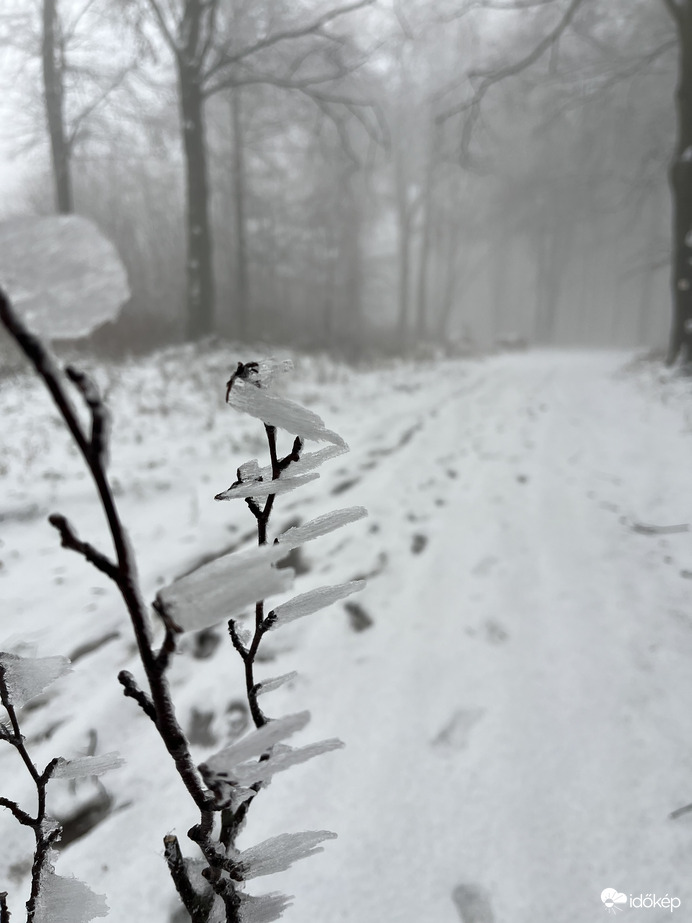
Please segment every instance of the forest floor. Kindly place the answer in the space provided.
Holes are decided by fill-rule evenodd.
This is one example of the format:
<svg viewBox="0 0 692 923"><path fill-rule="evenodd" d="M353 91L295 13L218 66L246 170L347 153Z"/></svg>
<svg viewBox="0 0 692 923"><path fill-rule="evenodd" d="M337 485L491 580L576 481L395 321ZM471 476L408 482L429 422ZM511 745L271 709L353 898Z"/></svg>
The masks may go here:
<svg viewBox="0 0 692 923"><path fill-rule="evenodd" d="M347 747L283 774L255 801L241 846L287 831L331 829L340 835L322 854L249 888L255 893L278 889L296 895L286 923L587 923L608 918L601 891L680 899L679 919L689 919L692 906L692 812L670 819L670 813L692 802L692 384L626 354L554 351L355 372L326 361L299 359L289 394L315 411L350 443L352 452L324 466L321 480L277 500L273 532L338 507L366 505L370 517L309 545L296 558L298 591L369 575L368 587L351 601L271 633L260 666L262 678L298 670L296 680L267 696L266 709L273 717L309 708L314 716L302 740L342 737ZM38 383L23 376L2 385L3 444L0 450L0 648L18 653L67 654L75 669L24 715L25 732L35 759L119 750L127 764L95 783L54 783L53 806L76 838L62 853L57 872L76 875L108 898L113 921L171 921L176 899L162 857L162 836L174 830L183 839L195 816L149 722L116 683L118 669L139 670L121 603L106 579L60 545L44 517L55 509L69 516L82 538L108 547L91 486ZM169 350L147 361L95 369L115 412L112 473L148 594L212 556L250 542L254 524L245 507L212 500L235 479L236 466L264 451L261 427L223 405L223 386L232 363L224 354ZM216 638L187 637L171 674L180 712L200 762L245 725L240 662L221 629ZM0 815L0 890L9 890L14 919L23 919L30 841L6 813ZM0 790L31 806L31 791L13 752L0 748ZM650 923L671 918L671 909L622 907Z"/></svg>

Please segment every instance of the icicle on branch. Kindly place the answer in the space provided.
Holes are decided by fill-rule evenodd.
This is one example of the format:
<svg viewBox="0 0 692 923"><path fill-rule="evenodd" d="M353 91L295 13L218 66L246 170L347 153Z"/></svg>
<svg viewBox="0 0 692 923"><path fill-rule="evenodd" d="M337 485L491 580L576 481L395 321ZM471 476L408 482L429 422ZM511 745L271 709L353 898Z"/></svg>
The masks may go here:
<svg viewBox="0 0 692 923"><path fill-rule="evenodd" d="M330 512L301 525L292 527L277 537L276 542L289 550L332 532L344 526L367 516L367 510L363 507L352 507Z"/></svg>
<svg viewBox="0 0 692 923"><path fill-rule="evenodd" d="M336 838L336 834L329 831L307 831L293 834L283 834L266 840L242 852L237 860L243 869L245 878L249 879L275 873L286 870L296 861L324 850L319 844L326 840Z"/></svg>
<svg viewBox="0 0 692 923"><path fill-rule="evenodd" d="M70 662L66 657L57 656L38 658L26 658L5 652L0 652L0 665L4 672L4 680L11 703L16 708L22 707L71 670Z"/></svg>
<svg viewBox="0 0 692 923"><path fill-rule="evenodd" d="M285 603L278 606L269 613L265 621L267 630L273 630L299 618L312 614L331 605L335 602L363 589L365 585L365 580L355 580L341 585L321 587L300 595Z"/></svg>
<svg viewBox="0 0 692 923"><path fill-rule="evenodd" d="M73 780L100 776L124 765L124 761L116 751L96 756L88 756L71 759L59 758L53 772L52 778Z"/></svg>
<svg viewBox="0 0 692 923"><path fill-rule="evenodd" d="M243 552L234 552L223 556L203 566L163 589L157 595L157 601L181 630L187 631L203 629L235 617L258 600L290 589L293 581L293 572L290 568L276 569L273 565L285 555L285 549L270 546Z"/></svg>

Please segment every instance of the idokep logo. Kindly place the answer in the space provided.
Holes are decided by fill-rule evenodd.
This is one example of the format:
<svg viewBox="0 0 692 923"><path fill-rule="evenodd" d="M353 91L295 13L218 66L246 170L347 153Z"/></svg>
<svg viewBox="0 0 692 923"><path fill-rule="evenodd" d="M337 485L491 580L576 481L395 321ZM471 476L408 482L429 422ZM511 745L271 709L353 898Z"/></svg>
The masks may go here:
<svg viewBox="0 0 692 923"><path fill-rule="evenodd" d="M628 900L627 896L623 893L618 892L616 889L610 888L605 888L601 894L601 899L609 913L614 914L624 909L623 906L627 904Z"/></svg>
<svg viewBox="0 0 692 923"><path fill-rule="evenodd" d="M601 899L608 913L615 914L627 907L634 909L666 909L672 912L682 906L679 898L666 895L658 898L655 893L651 893L636 895L627 895L612 888L602 890Z"/></svg>

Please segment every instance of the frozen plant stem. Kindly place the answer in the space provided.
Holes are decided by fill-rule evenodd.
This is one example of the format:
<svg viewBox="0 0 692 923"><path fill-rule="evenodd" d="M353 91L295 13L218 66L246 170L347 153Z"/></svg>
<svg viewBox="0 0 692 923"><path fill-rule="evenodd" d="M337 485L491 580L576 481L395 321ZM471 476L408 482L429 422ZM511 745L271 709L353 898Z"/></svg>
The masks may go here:
<svg viewBox="0 0 692 923"><path fill-rule="evenodd" d="M246 879L286 868L294 861L322 850L317 844L335 835L325 830L277 836L240 853L235 841L258 792L277 772L344 745L334 738L294 749L281 742L308 723L308 711L270 720L257 702L260 692L275 688L284 678L257 683L253 671L263 634L289 621L309 614L363 587L363 580L306 592L265 614L265 599L290 587L293 571L276 571L276 565L292 548L366 515L362 507L336 511L283 534L268 547L268 526L277 494L292 489L318 475L305 473L349 447L317 415L295 403L267 393L270 375L263 363L241 363L227 384L226 401L264 423L270 455L270 468L260 469L256 459L238 468L238 481L215 499L244 498L257 524L258 550L227 555L159 592L153 606L164 627L161 647L155 648L133 553L119 515L107 473L110 419L96 384L83 372L69 365L62 374L41 342L26 329L0 289L0 321L17 342L48 389L92 477L111 535L114 551L108 555L81 538L66 517L54 513L48 520L60 535L63 546L77 553L116 584L129 614L148 688L141 688L132 674L124 670L117 676L126 696L134 699L155 726L200 816L187 835L200 849L204 863L184 858L176 835L164 836L164 855L173 883L192 923L267 923L280 917L290 900L281 894L250 895L242 892ZM175 710L166 672L182 629L194 630L227 620L231 641L243 661L247 702L256 728L197 766ZM40 775L25 750L6 680L0 671L0 691L12 728L0 724L0 735L17 749L36 785L39 803L35 819L7 799L0 800L21 824L34 828L37 842L27 923L31 923L42 891L42 871L50 861L50 847L60 832L45 816L45 788L59 761L54 759ZM254 631L248 639L229 617L255 603ZM280 458L277 449L277 426L295 435L290 453ZM89 426L83 424L71 399L69 382L76 388L88 411ZM302 458L303 436L331 446ZM0 896L0 923L8 923L9 915L4 896ZM279 481L293 463L304 474Z"/></svg>
<svg viewBox="0 0 692 923"><path fill-rule="evenodd" d="M229 620L229 631L233 645L243 660L245 672L246 693L251 714L256 727L262 727L267 721L258 703L258 687L254 678L254 664L261 640L270 623L264 614L264 600L256 602L254 632L250 645L246 648L240 640L234 620ZM280 460L277 452L276 427L265 424L271 462L272 480L278 480L282 472L293 462L299 461L302 448L302 441L298 436L294 441L291 452ZM253 497L247 497L246 502L257 523L258 546L267 545L267 528L275 500L275 494L270 494L262 508Z"/></svg>
<svg viewBox="0 0 692 923"><path fill-rule="evenodd" d="M229 923L237 920L236 902L220 873L218 847L213 838L215 801L203 783L192 758L187 740L177 719L165 671L175 644L175 629L163 612L166 635L160 651L154 649L147 619L147 609L139 586L135 559L119 515L107 473L109 415L95 384L84 372L68 365L64 374L79 392L89 411L91 425L89 433L83 427L60 372L39 338L29 332L13 309L5 293L0 289L0 321L25 354L48 389L92 476L109 528L115 552L115 561L80 539L67 519L59 514L48 519L59 532L64 546L80 554L95 567L110 577L119 589L129 615L149 688L149 694L139 688L131 675L124 671L118 676L126 694L134 698L153 721L182 781L200 812L200 822L189 831L190 838L197 843L209 865L207 879L226 906ZM23 759L37 786L39 806L36 820L23 814L16 805L2 801L20 822L33 827L37 837L37 850L32 879L32 908L39 888L39 873L53 839L39 832L45 806L45 786L52 770L49 766L41 776L28 758L13 711L10 718L13 728L11 741ZM206 923L208 915L190 907L186 905L194 923ZM174 869L168 861L176 886L181 882L181 868ZM31 908L28 923L34 918Z"/></svg>
<svg viewBox="0 0 692 923"><path fill-rule="evenodd" d="M36 816L34 817L20 808L18 804L4 797L0 797L0 806L10 811L19 824L33 829L35 845L32 867L30 897L26 904L27 912L27 923L33 923L42 877L52 846L60 836L61 828L56 824L51 826L48 822L46 811L46 787L58 763L57 759L52 760L40 774L28 752L22 735L16 710L12 703L8 686L5 676L5 668L0 662L0 702L8 715L10 728L0 724L0 739L5 741L17 751L35 785L37 796ZM0 896L0 923L9 923L10 915L6 900L7 895L5 891Z"/></svg>

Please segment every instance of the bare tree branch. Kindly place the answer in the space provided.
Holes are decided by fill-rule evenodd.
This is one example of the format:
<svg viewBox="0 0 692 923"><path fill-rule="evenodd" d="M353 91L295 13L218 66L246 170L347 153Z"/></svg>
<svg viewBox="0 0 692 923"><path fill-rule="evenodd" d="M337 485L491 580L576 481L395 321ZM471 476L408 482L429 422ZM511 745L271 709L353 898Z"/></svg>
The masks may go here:
<svg viewBox="0 0 692 923"><path fill-rule="evenodd" d="M153 14L158 24L165 41L176 56L180 53L180 49L175 37L169 28L162 10L157 0L147 0L147 3Z"/></svg>
<svg viewBox="0 0 692 923"><path fill-rule="evenodd" d="M287 29L269 36L235 53L221 51L217 60L207 70L204 76L208 79L220 70L238 63L248 57L280 43L300 39L312 34L319 33L325 25L337 18L373 4L377 0L356 0L356 2L337 7L323 14L305 26Z"/></svg>
<svg viewBox="0 0 692 923"><path fill-rule="evenodd" d="M449 23L457 21L475 12L486 10L502 11L507 12L519 11L537 8L546 7L558 1L556 0L512 0L512 2L502 2L502 0L474 0L453 13L446 16L439 17L438 21L444 23Z"/></svg>
<svg viewBox="0 0 692 923"><path fill-rule="evenodd" d="M148 717L156 724L156 712L153 704L151 700L141 688L137 684L132 674L129 671L123 670L118 674L118 680L123 687L125 696L133 698L137 702Z"/></svg>
<svg viewBox="0 0 692 923"><path fill-rule="evenodd" d="M0 797L0 806L8 809L19 823L25 826L33 827L35 824L35 819L31 817L28 813L24 811L14 802L4 797Z"/></svg>
<svg viewBox="0 0 692 923"><path fill-rule="evenodd" d="M442 124L455 116L465 112L469 113L462 130L462 154L466 157L474 126L480 113L481 104L486 94L492 86L510 77L515 76L535 63L558 41L573 19L584 0L571 0L560 20L527 55L515 62L491 72L471 75L469 77L482 77L481 81L476 88L471 98L439 115L436 119L437 124Z"/></svg>
<svg viewBox="0 0 692 923"><path fill-rule="evenodd" d="M70 149L73 147L79 131L84 122L93 114L124 81L134 68L134 64L127 67L121 70L113 79L96 97L92 102L87 105L73 118L71 127L67 138L67 142Z"/></svg>
<svg viewBox="0 0 692 923"><path fill-rule="evenodd" d="M89 543L80 540L71 524L66 517L60 514L52 514L49 518L49 523L60 532L62 546L83 555L91 564L118 584L119 572L117 565L106 556Z"/></svg>

